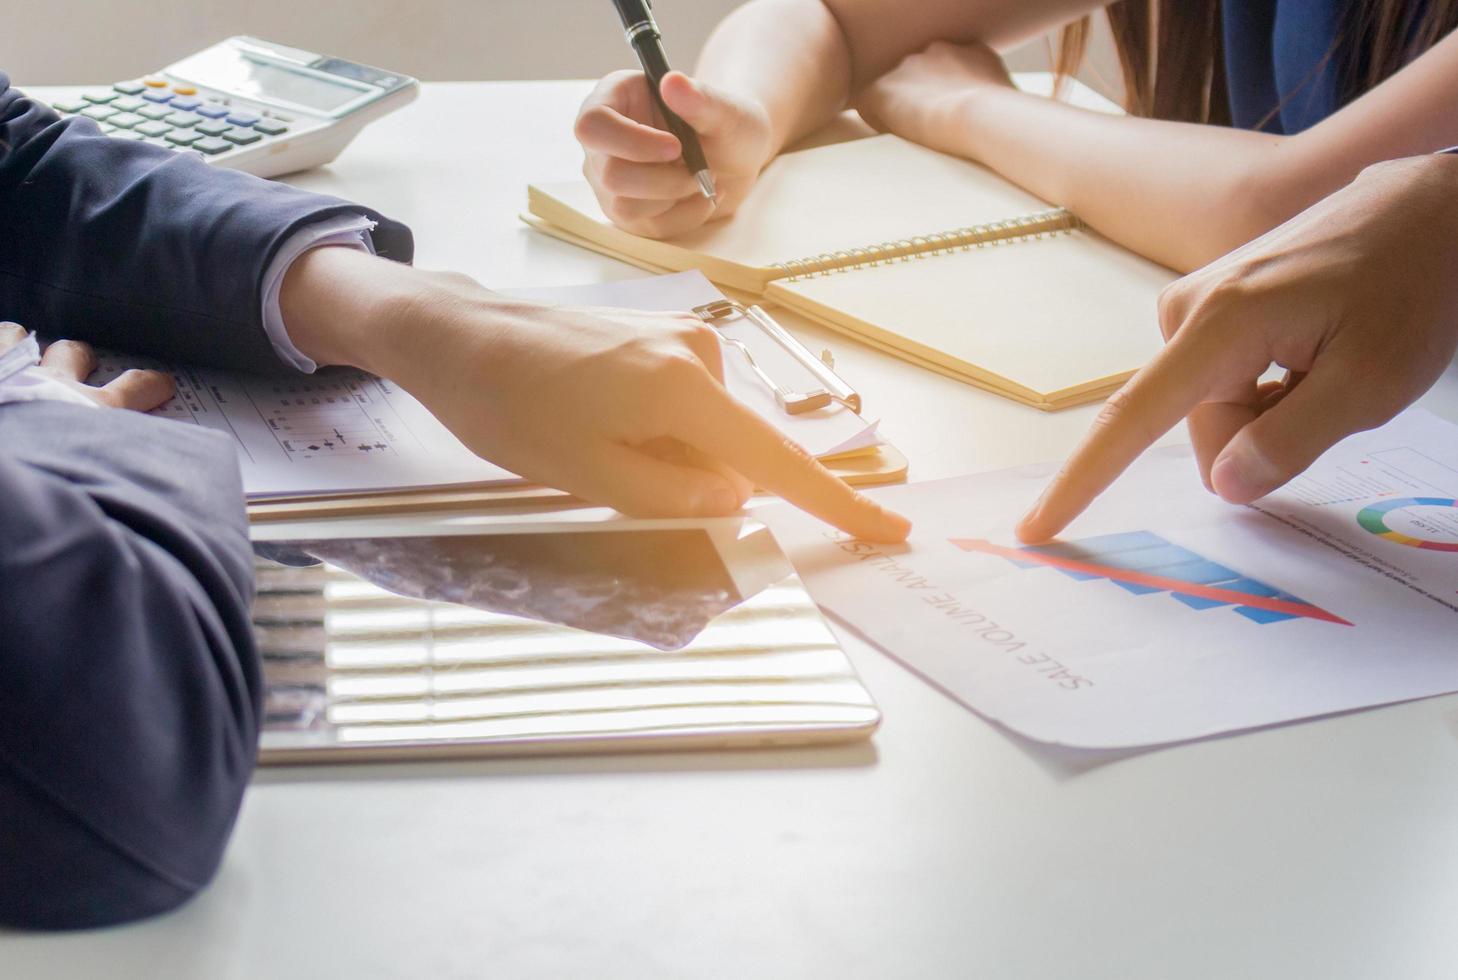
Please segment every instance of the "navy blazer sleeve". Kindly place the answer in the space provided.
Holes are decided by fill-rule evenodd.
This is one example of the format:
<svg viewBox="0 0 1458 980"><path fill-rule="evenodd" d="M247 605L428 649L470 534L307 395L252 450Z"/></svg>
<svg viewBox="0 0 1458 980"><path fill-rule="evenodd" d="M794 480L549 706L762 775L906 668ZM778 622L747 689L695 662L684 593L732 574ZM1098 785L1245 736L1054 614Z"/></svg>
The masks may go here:
<svg viewBox="0 0 1458 980"><path fill-rule="evenodd" d="M255 760L261 693L260 662L251 631L252 570L240 482L231 441L215 433L133 413L30 401L0 406L0 924L36 928L99 926L155 914L180 904L206 884L217 868Z"/></svg>
<svg viewBox="0 0 1458 980"><path fill-rule="evenodd" d="M61 119L53 110L10 87L8 77L0 75L0 315L46 335L85 340L97 345L214 366L252 370L278 370L281 366L262 327L262 277L279 246L302 225L343 213L364 213L379 223L372 237L379 255L408 262L413 254L413 239L407 228L363 207L206 164L195 155L108 137L88 118Z"/></svg>

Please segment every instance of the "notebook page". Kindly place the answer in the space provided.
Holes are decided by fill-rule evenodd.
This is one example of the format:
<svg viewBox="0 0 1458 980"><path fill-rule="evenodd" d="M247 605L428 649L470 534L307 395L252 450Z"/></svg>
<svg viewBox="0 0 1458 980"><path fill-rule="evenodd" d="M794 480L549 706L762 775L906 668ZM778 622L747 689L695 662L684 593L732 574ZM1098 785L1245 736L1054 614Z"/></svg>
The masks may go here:
<svg viewBox="0 0 1458 980"><path fill-rule="evenodd" d="M534 186L531 190L531 212L577 235L639 260L670 269L700 268L715 282L756 292L779 275L773 264L996 221L1049 208L1047 204L979 165L921 147L890 134L785 154L768 167L749 198L733 218L709 224L670 241L660 242L631 235L608 223L586 182Z"/></svg>
<svg viewBox="0 0 1458 980"><path fill-rule="evenodd" d="M854 333L943 366L971 380L1011 390L1014 396L1033 403L1059 401L1074 389L1118 379L1142 366L1162 346L1155 305L1160 291L1175 274L1085 231L1012 244L986 247L773 284L766 298Z"/></svg>

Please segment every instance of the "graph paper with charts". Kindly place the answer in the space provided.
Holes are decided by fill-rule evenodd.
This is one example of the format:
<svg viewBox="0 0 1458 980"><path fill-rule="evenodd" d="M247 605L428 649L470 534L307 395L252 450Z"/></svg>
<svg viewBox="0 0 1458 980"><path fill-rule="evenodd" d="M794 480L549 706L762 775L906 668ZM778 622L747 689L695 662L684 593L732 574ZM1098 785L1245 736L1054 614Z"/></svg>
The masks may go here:
<svg viewBox="0 0 1458 980"><path fill-rule="evenodd" d="M1380 429L1354 436L1329 452L1291 485L1247 508L1225 504L1203 490L1187 447L1151 451L1056 542L1029 547L1014 540L1011 523L1038 495L1057 466L1041 466L872 492L916 522L907 546L885 547L844 538L781 504L762 512L821 606L968 707L1032 739L1076 747L1119 748L1168 743L1458 690L1458 428L1416 409Z"/></svg>
<svg viewBox="0 0 1458 980"><path fill-rule="evenodd" d="M153 414L221 431L233 438L238 448L245 490L251 499L447 486L484 486L520 482L515 475L476 456L453 436L424 406L394 383L354 370L327 369L311 376L256 377L105 354L89 381L100 385L128 367L151 367L171 372L177 381L177 395ZM771 393L737 356L725 356L725 383L730 392L819 459L861 452L881 444L876 424L839 405L793 416L781 411ZM511 291L510 295L543 303L659 311L680 311L724 297L700 273L694 272L582 286ZM793 361L754 331L741 325L722 329L720 334L746 342L778 377L804 386Z"/></svg>

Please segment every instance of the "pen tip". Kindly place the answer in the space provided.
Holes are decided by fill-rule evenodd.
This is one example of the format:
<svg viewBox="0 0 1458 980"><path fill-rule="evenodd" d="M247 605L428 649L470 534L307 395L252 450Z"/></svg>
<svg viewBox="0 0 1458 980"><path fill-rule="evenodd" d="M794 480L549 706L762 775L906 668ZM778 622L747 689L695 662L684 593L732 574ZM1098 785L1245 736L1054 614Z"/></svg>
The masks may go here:
<svg viewBox="0 0 1458 980"><path fill-rule="evenodd" d="M712 201L716 199L717 195L716 188L712 173L707 169L696 172L695 177L701 191L706 198Z"/></svg>

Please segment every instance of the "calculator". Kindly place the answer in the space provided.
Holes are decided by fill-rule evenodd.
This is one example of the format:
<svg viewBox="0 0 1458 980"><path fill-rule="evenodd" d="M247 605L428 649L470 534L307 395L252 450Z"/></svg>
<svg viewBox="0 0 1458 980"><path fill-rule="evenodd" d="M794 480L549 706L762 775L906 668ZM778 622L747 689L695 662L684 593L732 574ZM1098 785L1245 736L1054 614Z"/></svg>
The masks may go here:
<svg viewBox="0 0 1458 980"><path fill-rule="evenodd" d="M235 36L148 76L118 82L107 88L64 89L51 103L59 113L91 118L112 138L140 141L182 152L192 152L217 165L265 177L277 176L321 165L333 160L366 124L412 101L420 91L417 80L404 74L246 36Z"/></svg>

